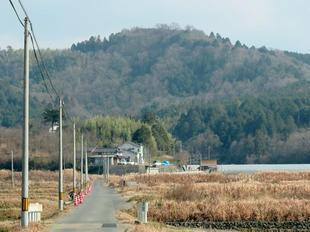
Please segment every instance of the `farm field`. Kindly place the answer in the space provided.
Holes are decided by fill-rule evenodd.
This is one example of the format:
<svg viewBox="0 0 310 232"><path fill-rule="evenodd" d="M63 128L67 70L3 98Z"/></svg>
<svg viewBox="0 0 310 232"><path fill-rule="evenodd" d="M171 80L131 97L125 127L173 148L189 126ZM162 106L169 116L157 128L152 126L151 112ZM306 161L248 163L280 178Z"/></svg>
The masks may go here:
<svg viewBox="0 0 310 232"><path fill-rule="evenodd" d="M264 172L266 173L246 174L197 173L177 174L132 174L121 177L115 176L111 177L111 186L113 186L131 201L136 202L145 201L149 201L149 220L155 223L170 225L180 227L230 229L257 231L264 229L291 231L310 231L310 172L291 173L287 172ZM135 216L135 208L126 212Z"/></svg>
<svg viewBox="0 0 310 232"><path fill-rule="evenodd" d="M34 203L37 202L43 205L42 223L38 225L30 225L30 231L44 231L50 223L49 220L54 218L58 213L58 172L42 171L30 171L29 176L30 180L29 184L29 193L30 203ZM21 196L21 172L15 172L15 187L12 187L11 182L11 172L6 170L0 170L0 232L9 231L21 231L19 224ZM70 192L72 189L72 170L64 170L64 189L66 193ZM68 194L65 194L65 201L69 200ZM64 209L69 209L72 205L67 205Z"/></svg>

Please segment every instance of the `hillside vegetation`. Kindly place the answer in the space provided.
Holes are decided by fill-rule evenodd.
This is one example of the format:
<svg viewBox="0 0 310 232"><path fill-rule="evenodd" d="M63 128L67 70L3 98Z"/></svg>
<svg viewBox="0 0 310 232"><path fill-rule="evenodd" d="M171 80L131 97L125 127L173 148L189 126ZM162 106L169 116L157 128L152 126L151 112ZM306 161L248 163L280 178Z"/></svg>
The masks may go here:
<svg viewBox="0 0 310 232"><path fill-rule="evenodd" d="M210 145L212 156L228 163L263 162L309 162L310 143L305 142L309 136L310 98L309 94L310 68L310 59L308 55L245 46L238 41L233 45L229 39L213 33L207 35L203 32L190 27L183 29L162 25L155 28L135 28L110 35L109 38L92 37L88 40L73 45L69 50L42 50L46 65L50 71L53 81L64 97L66 107L70 115L85 118L101 115L122 115L139 118L146 112L153 112L162 119L161 126L167 128L177 139L182 141L186 149L195 155L205 155ZM7 49L0 50L0 125L4 127L13 127L21 124L22 114L22 50ZM55 107L45 89L37 67L31 58L31 111L32 125L41 117L43 109ZM162 130L153 125L148 125L146 130ZM164 145L159 150L171 150L170 146ZM95 130L93 124L88 130ZM124 136L132 134L125 131Z"/></svg>

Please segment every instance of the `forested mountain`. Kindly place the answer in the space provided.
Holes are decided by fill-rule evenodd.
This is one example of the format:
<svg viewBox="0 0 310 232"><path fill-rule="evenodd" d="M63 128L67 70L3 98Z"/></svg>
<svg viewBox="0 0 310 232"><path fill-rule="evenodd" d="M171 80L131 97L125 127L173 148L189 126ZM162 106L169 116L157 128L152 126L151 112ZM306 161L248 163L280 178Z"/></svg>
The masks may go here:
<svg viewBox="0 0 310 232"><path fill-rule="evenodd" d="M206 148L197 148L212 137L216 138L212 146L215 155L225 162L276 162L269 157L276 156L275 150L271 150L269 142L276 143L286 142L296 133L306 133L309 126L309 115L310 59L309 55L245 46L238 41L233 45L229 39L213 33L207 36L204 32L191 28L180 29L162 25L151 29L136 28L111 35L107 38L92 37L88 40L75 44L68 50L42 50L46 65L50 71L53 82L63 95L67 109L71 115L86 117L98 115L125 115L138 116L145 112L152 111L162 118L172 133L195 153L206 153ZM0 49L0 126L11 127L20 124L22 115L22 50ZM54 106L45 90L38 68L32 58L31 67L31 109L32 119L40 118L44 108ZM257 151L263 147L257 144L255 139L269 141L262 145L269 147L263 151ZM251 142L251 148L244 147ZM306 150L303 157L310 153Z"/></svg>

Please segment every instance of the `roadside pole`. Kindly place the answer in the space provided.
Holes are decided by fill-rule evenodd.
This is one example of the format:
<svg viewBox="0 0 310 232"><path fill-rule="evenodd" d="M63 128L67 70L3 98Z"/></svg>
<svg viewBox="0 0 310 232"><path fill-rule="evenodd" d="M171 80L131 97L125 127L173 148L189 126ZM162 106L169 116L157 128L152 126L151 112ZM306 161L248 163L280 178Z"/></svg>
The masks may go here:
<svg viewBox="0 0 310 232"><path fill-rule="evenodd" d="M12 185L13 189L15 186L14 171L14 153L15 152L11 151L11 171Z"/></svg>
<svg viewBox="0 0 310 232"><path fill-rule="evenodd" d="M25 228L28 227L28 218L29 198L28 185L29 157L29 51L28 40L29 36L28 25L29 21L27 16L24 21L24 116L23 139L23 147L22 170L22 190L21 221L21 226Z"/></svg>
<svg viewBox="0 0 310 232"><path fill-rule="evenodd" d="M85 182L87 185L88 181L88 158L87 147L88 149L87 145L87 141L86 140L85 147Z"/></svg>
<svg viewBox="0 0 310 232"><path fill-rule="evenodd" d="M102 152L102 174L103 178L104 178L106 170L105 164L105 160Z"/></svg>
<svg viewBox="0 0 310 232"><path fill-rule="evenodd" d="M211 155L210 150L211 148L209 144L208 147L208 159L211 160Z"/></svg>
<svg viewBox="0 0 310 232"><path fill-rule="evenodd" d="M110 160L109 155L107 155L107 183L109 183L109 169L110 167L109 168L110 163L109 158Z"/></svg>
<svg viewBox="0 0 310 232"><path fill-rule="evenodd" d="M81 136L81 158L80 163L81 161L80 165L81 164L80 170L81 168L80 173L80 189L82 192L84 185L84 180L82 179L84 179L83 175L84 177L83 172L83 133Z"/></svg>
<svg viewBox="0 0 310 232"><path fill-rule="evenodd" d="M148 148L146 148L147 154L148 152L149 160L149 175L151 172L151 165L152 167L151 162L151 154Z"/></svg>
<svg viewBox="0 0 310 232"><path fill-rule="evenodd" d="M76 133L75 122L73 125L73 193L76 193Z"/></svg>
<svg viewBox="0 0 310 232"><path fill-rule="evenodd" d="M63 211L64 196L63 189L63 154L62 145L63 147L62 140L62 117L63 103L61 99L59 99L59 210L62 211Z"/></svg>

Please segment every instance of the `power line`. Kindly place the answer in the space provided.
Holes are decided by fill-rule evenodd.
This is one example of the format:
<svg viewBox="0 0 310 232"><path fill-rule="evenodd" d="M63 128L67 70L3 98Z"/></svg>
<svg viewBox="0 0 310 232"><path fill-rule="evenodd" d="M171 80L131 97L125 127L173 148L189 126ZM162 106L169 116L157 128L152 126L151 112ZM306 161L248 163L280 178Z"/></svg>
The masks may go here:
<svg viewBox="0 0 310 232"><path fill-rule="evenodd" d="M43 67L43 71L44 71L50 84L52 88L52 89L57 97L60 98L59 94L54 85L51 79L48 71L45 64L42 53L41 52L38 42L35 35L32 23L30 17L29 17L27 12L21 0L18 0L19 3L24 13L29 20L30 24L30 29L32 33L33 38L38 52L38 58L40 59L40 63L41 63Z"/></svg>
<svg viewBox="0 0 310 232"><path fill-rule="evenodd" d="M36 51L34 44L33 37L31 33L29 33L31 40L34 54L35 58L36 61L38 66L41 77L43 81L43 84L47 93L48 93L52 101L53 104L54 100L49 90L43 73ZM16 9L12 0L9 0L10 3L18 19L18 20L22 26L23 28L24 26L24 25ZM31 25L31 23L28 16L27 12L26 12L24 7L20 0L19 1L20 5L22 8Z"/></svg>
<svg viewBox="0 0 310 232"><path fill-rule="evenodd" d="M33 25L23 4L21 0L18 0L19 4L23 11L26 17L28 18L30 26L31 33L29 32L33 49L34 55L39 71L41 77L43 82L44 87L46 91L51 99L53 104L55 103L52 94L49 89L46 79L47 77L50 86L51 86L52 91L55 95L57 99L60 99L60 96L54 85L44 61L43 56L34 32ZM24 25L12 1L13 0L9 0L10 3L19 21L24 28ZM73 122L64 107L63 106L63 110L66 118Z"/></svg>
<svg viewBox="0 0 310 232"><path fill-rule="evenodd" d="M73 117L69 117L69 113L68 115L67 111L65 107L65 103L63 106L63 110L65 117L65 119L68 119L71 123L75 123L74 122L71 118Z"/></svg>
<svg viewBox="0 0 310 232"><path fill-rule="evenodd" d="M34 53L35 57L40 73L45 88L52 100L53 103L54 101L51 93L49 90L48 85L46 82L45 75L47 79L52 90L56 96L56 98L60 98L60 97L50 77L49 73L47 69L37 40L34 31L32 23L24 6L21 0L18 0L19 3L25 15L28 19L29 20L31 33L29 33L30 35L31 40ZM13 9L21 24L23 27L23 24L12 1L13 0L9 0ZM36 49L37 47L37 51L36 53Z"/></svg>
<svg viewBox="0 0 310 232"><path fill-rule="evenodd" d="M43 67L43 69L45 72L49 82L52 88L52 89L57 97L60 98L59 94L55 87L54 86L54 85L51 79L48 71L45 64L42 53L41 52L41 51L36 38L34 32L31 21L30 22L30 26L31 30L34 40L36 46L38 51L39 57L41 61L41 63Z"/></svg>
<svg viewBox="0 0 310 232"><path fill-rule="evenodd" d="M29 18L27 13L21 1L22 0L18 0L19 3L25 15L29 20L30 22L30 18ZM11 1L12 0L10 0L10 1Z"/></svg>
<svg viewBox="0 0 310 232"><path fill-rule="evenodd" d="M18 20L22 26L23 28L24 26L24 24L21 19L12 1L10 0L9 1L10 3L18 19Z"/></svg>
<svg viewBox="0 0 310 232"><path fill-rule="evenodd" d="M52 101L53 104L54 102L54 100L52 94L50 92L46 83L46 81L41 68L38 58L34 45L34 43L33 38L31 33L29 33L30 35L31 40L34 54L35 59L37 63L38 69L39 69L40 75L42 79L44 87L45 87L46 91L49 95Z"/></svg>

